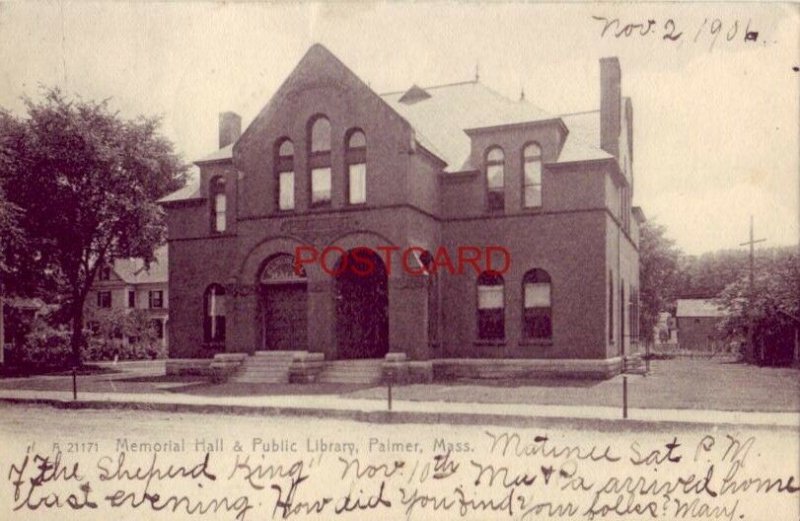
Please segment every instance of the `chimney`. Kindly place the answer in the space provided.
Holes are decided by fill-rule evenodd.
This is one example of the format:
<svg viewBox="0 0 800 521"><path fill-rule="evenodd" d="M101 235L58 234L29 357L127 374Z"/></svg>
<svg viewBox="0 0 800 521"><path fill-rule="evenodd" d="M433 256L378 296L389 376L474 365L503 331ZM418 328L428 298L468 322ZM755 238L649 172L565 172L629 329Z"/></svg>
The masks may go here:
<svg viewBox="0 0 800 521"><path fill-rule="evenodd" d="M601 148L615 157L619 157L619 141L621 129L621 72L618 58L614 57L600 58L601 100Z"/></svg>
<svg viewBox="0 0 800 521"><path fill-rule="evenodd" d="M241 117L236 113L228 111L219 114L219 148L224 148L238 140L241 133Z"/></svg>

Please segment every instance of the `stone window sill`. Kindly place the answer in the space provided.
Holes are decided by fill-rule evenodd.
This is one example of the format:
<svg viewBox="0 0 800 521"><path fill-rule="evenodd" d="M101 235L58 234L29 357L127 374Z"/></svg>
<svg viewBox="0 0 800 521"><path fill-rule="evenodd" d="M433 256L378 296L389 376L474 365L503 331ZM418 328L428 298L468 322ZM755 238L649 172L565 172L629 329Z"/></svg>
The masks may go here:
<svg viewBox="0 0 800 521"><path fill-rule="evenodd" d="M519 347L534 347L538 346L545 347L552 347L553 343L552 339L530 339L526 340L519 341Z"/></svg>
<svg viewBox="0 0 800 521"><path fill-rule="evenodd" d="M507 345L507 341L504 339L477 339L472 342L476 346L498 346L498 347Z"/></svg>

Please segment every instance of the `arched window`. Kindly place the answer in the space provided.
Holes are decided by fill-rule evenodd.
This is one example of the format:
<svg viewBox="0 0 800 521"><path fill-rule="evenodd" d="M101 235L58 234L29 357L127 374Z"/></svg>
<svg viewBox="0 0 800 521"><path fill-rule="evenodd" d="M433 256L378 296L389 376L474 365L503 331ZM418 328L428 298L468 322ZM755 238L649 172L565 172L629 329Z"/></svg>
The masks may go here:
<svg viewBox="0 0 800 521"><path fill-rule="evenodd" d="M295 206L294 188L295 184L294 161L294 148L291 141L287 138L279 142L275 162L275 168L278 188L277 193L277 206L279 210L292 210Z"/></svg>
<svg viewBox="0 0 800 521"><path fill-rule="evenodd" d="M311 206L325 206L331 203L332 180L331 171L331 128L329 120L323 116L319 116L311 121L309 129L309 159L311 182Z"/></svg>
<svg viewBox="0 0 800 521"><path fill-rule="evenodd" d="M477 282L478 310L478 339L498 340L505 338L504 303L504 281L502 276L494 272L484 272L479 275Z"/></svg>
<svg viewBox="0 0 800 521"><path fill-rule="evenodd" d="M227 222L226 215L227 206L225 181L223 177L217 176L212 179L210 183L210 188L212 232L221 233L225 231Z"/></svg>
<svg viewBox="0 0 800 521"><path fill-rule="evenodd" d="M542 163L541 148L536 143L531 143L524 148L523 155L523 168L524 172L523 189L523 203L525 208L534 208L542 206Z"/></svg>
<svg viewBox="0 0 800 521"><path fill-rule="evenodd" d="M523 337L527 339L552 339L552 327L551 278L547 272L540 269L534 269L527 272L523 278L523 301L524 305L523 316Z"/></svg>
<svg viewBox="0 0 800 521"><path fill-rule="evenodd" d="M347 191L349 204L361 204L366 202L366 139L362 130L355 129L350 132L347 140L346 157L348 177L348 184Z"/></svg>
<svg viewBox="0 0 800 521"><path fill-rule="evenodd" d="M212 284L206 290L204 297L204 340L208 343L224 343L226 326L225 321L226 309L226 300L224 287L218 284Z"/></svg>
<svg viewBox="0 0 800 521"><path fill-rule="evenodd" d="M488 152L486 156L487 197L487 203L489 211L502 211L504 208L504 181L505 159L504 153L502 149L498 147L493 147Z"/></svg>

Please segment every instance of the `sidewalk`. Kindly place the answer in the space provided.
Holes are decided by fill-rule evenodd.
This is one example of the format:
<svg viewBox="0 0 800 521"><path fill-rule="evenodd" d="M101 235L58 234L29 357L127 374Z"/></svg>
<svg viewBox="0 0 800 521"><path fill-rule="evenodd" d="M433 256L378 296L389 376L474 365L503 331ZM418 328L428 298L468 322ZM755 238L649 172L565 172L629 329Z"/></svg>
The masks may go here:
<svg viewBox="0 0 800 521"><path fill-rule="evenodd" d="M86 409L129 408L148 410L179 412L307 416L385 423L425 423L482 424L520 426L576 426L597 430L668 430L677 425L696 428L743 427L800 430L800 412L768 413L681 409L628 409L628 419L622 419L622 408L588 406L453 403L437 401L393 401L391 412L387 410L387 400L349 398L334 395L274 396L204 396L180 394L79 392L77 401L73 401L71 392L32 390L7 390L0 390L0 402L41 404L64 408Z"/></svg>

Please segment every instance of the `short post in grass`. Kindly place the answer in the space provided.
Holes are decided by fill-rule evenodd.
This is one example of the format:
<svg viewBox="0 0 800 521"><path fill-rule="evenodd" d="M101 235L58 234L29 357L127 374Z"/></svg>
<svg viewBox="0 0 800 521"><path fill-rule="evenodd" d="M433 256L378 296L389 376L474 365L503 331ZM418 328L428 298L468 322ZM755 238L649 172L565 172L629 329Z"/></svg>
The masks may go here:
<svg viewBox="0 0 800 521"><path fill-rule="evenodd" d="M623 376L623 419L628 419L628 387L627 376Z"/></svg>
<svg viewBox="0 0 800 521"><path fill-rule="evenodd" d="M72 371L72 384L73 396L73 400L77 401L77 371L75 366L73 366Z"/></svg>

